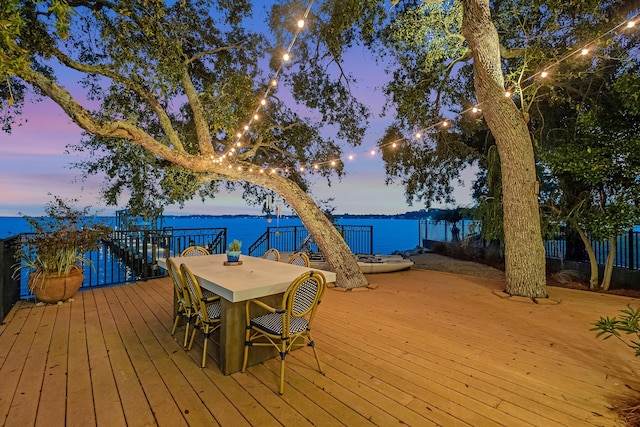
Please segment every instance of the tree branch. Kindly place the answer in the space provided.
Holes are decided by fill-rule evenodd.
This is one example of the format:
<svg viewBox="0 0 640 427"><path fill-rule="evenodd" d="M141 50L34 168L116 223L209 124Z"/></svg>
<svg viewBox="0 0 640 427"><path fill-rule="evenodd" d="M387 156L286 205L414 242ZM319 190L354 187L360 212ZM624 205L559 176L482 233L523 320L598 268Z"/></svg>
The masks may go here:
<svg viewBox="0 0 640 427"><path fill-rule="evenodd" d="M53 53L58 59L62 63L68 67L79 71L104 76L124 85L141 96L156 113L160 123L170 142L174 146L176 150L184 151L184 147L180 138L174 128L168 115L156 97L142 86L120 74L110 70L105 66L97 66L78 62L72 59L57 49L53 47Z"/></svg>
<svg viewBox="0 0 640 427"><path fill-rule="evenodd" d="M213 49L206 50L199 53L187 59L185 63L188 65L192 63L206 55L215 54L224 51L234 49L247 49L240 45L233 45L231 46L226 46Z"/></svg>
<svg viewBox="0 0 640 427"><path fill-rule="evenodd" d="M203 107L199 97L187 70L185 69L180 78L181 83L184 89L193 113L196 133L201 154L208 156L214 154L210 131L207 122L204 117L203 112Z"/></svg>

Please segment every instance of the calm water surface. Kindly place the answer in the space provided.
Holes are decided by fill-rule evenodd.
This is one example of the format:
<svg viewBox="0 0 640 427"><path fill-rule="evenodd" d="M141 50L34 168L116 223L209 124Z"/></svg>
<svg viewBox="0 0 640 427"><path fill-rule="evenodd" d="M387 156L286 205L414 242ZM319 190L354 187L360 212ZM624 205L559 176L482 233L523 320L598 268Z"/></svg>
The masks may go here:
<svg viewBox="0 0 640 427"><path fill-rule="evenodd" d="M297 226L302 225L298 218L272 218L270 223L265 217L203 217L181 216L165 216L164 221L164 227L185 228L227 228L227 236L229 241L237 239L243 242L243 247L247 247L254 242L266 231L267 227L288 226ZM406 250L415 248L418 244L418 220L400 219L340 219L337 224L344 225L373 226L373 253L389 254L397 250ZM29 226L22 217L0 217L0 238L6 238L20 233L29 231ZM107 219L111 224L115 223L114 218L108 217Z"/></svg>

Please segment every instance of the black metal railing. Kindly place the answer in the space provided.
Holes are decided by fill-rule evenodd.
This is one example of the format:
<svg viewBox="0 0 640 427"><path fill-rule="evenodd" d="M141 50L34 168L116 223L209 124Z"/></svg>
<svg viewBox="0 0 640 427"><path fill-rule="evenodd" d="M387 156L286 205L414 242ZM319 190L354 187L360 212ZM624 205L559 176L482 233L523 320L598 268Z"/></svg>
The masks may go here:
<svg viewBox="0 0 640 427"><path fill-rule="evenodd" d="M307 230L304 226L284 226L282 227L267 227L267 229L248 249L248 255L255 256L261 256L267 249L274 248L281 252L295 252L299 251L312 252L319 252L319 248ZM340 233L351 250L355 254L373 254L373 226L343 225L336 224L335 227Z"/></svg>
<svg viewBox="0 0 640 427"><path fill-rule="evenodd" d="M84 281L81 288L89 288L121 284L165 276L167 271L159 267L158 260L172 256L177 256L190 245L197 245L205 247L212 253L224 253L227 240L227 228L178 229L166 228L160 230L115 230L106 238L102 240L99 248L83 255L89 261L83 264ZM1 257L2 275L13 271L12 265L16 264L15 254L19 247L24 244L23 235L18 235L11 239L1 240L4 253L12 253L13 255ZM19 289L17 293L21 299L31 297L27 286L29 269L22 268L15 280L7 285L14 289ZM28 254L33 250L24 245L22 249Z"/></svg>
<svg viewBox="0 0 640 427"><path fill-rule="evenodd" d="M616 250L614 260L614 266L627 269L636 270L640 269L640 255L638 249L640 245L640 232L630 229L628 232L617 237L616 244ZM568 251L565 233L561 232L556 234L553 239L545 240L544 245L547 257L558 259L568 259L567 254ZM593 247L598 264L604 264L609 253L610 245L610 241L597 241L590 238L591 245ZM584 252L582 255L571 260L582 262L589 262L588 258ZM582 241L578 243L582 246Z"/></svg>

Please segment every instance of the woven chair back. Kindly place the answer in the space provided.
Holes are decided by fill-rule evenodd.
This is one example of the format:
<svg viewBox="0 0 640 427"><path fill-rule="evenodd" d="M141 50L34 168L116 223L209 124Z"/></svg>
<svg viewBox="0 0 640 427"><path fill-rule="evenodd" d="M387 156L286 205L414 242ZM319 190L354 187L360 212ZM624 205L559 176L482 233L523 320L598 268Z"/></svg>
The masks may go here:
<svg viewBox="0 0 640 427"><path fill-rule="evenodd" d="M289 264L292 264L301 266L310 267L310 262L309 258L306 254L302 252L298 252L298 253L293 254L288 261Z"/></svg>
<svg viewBox="0 0 640 427"><path fill-rule="evenodd" d="M279 261L280 259L280 254L278 250L274 248L270 248L264 253L263 258L269 260Z"/></svg>
<svg viewBox="0 0 640 427"><path fill-rule="evenodd" d="M184 250L183 251L180 256L199 256L210 255L209 251L205 248L200 246L192 246L188 247Z"/></svg>
<svg viewBox="0 0 640 427"><path fill-rule="evenodd" d="M180 268L184 276L191 298L192 304L195 310L202 319L203 321L208 322L210 321L208 313L205 302L203 297L202 290L196 278L188 267L183 263Z"/></svg>

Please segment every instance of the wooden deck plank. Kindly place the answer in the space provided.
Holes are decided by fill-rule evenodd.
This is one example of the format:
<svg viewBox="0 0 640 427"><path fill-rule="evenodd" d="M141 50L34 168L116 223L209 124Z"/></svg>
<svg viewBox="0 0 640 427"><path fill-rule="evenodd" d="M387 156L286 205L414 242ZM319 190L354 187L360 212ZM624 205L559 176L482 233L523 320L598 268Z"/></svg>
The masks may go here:
<svg viewBox="0 0 640 427"><path fill-rule="evenodd" d="M94 401L94 393L91 382L89 358L88 354L84 304L84 297L89 295L84 291L78 293L70 305L71 309L70 315L68 347L67 396L66 424L70 426L88 427L96 424Z"/></svg>
<svg viewBox="0 0 640 427"><path fill-rule="evenodd" d="M25 301L19 301L9 312L0 326L0 369L2 368L14 344L17 339L24 324L28 319L30 311L28 308L21 310L27 302Z"/></svg>
<svg viewBox="0 0 640 427"><path fill-rule="evenodd" d="M175 404L172 394L164 380L156 368L135 330L136 325L128 318L128 312L137 310L130 301L121 299L119 287L104 289L105 299L111 310L123 347L127 353L136 378L140 383L149 405L153 413L156 423L161 426L173 426L188 425L180 408Z"/></svg>
<svg viewBox="0 0 640 427"><path fill-rule="evenodd" d="M500 402L498 398L487 395L479 390L473 390L461 383L457 384L444 378L438 378L448 385L441 385L434 377L439 373L406 363L400 359L393 362L376 363L379 359L352 346L346 352L340 344L330 341L326 343L319 342L318 347L322 350L330 365L348 367L362 381L369 379L378 390L386 390L385 395L407 405L422 413L428 419L445 408L449 415L440 414L442 419L433 421L446 423L448 417L455 417L476 425L515 425L523 421L495 409ZM398 396L404 396L401 401ZM346 372L348 368L342 368Z"/></svg>
<svg viewBox="0 0 640 427"><path fill-rule="evenodd" d="M194 344L194 348L188 353L182 347L182 336L178 331L174 337L170 337L170 330L173 322L172 313L173 296L168 298L162 292L158 292L159 287L137 287L132 289L138 294L141 301L148 305L151 313L156 316L157 320L162 327L152 328L159 342L168 353L175 354L172 359L185 377L199 394L201 400L209 409L220 425L227 426L247 426L251 425L245 417L251 417L246 409L241 412L237 407L242 398L239 394L241 390L232 378L221 374L214 360L209 359L204 370L200 368L200 357L203 345L198 341ZM278 425L276 419L271 419L266 412L252 410L254 419L259 420L266 426L272 421L274 425ZM176 351L176 342L180 350ZM185 357L177 357L184 353ZM216 346L213 342L209 346ZM255 405L253 400L249 398L251 402ZM172 292L172 286L168 289Z"/></svg>
<svg viewBox="0 0 640 427"><path fill-rule="evenodd" d="M443 376L445 372L449 375L459 376L460 373L467 373L467 378L459 377L460 384L465 388L470 384L477 390L486 390L491 383L478 382L476 378L482 375L481 370L466 369L464 363L452 362L448 367L444 356L425 363L425 353L419 356L409 355L402 351L396 356L392 358L391 353L398 347L393 346L394 340L386 338L387 344L382 344L382 335L364 333L365 340L358 344L365 347L378 346L383 355L386 359L385 364L392 366L404 366L408 363L415 363L410 371L417 372L424 372L424 376L434 380L428 387L434 394L433 398L440 398L452 404L456 402L463 407L475 406L478 411L487 411L486 404L484 407L474 405L474 399L467 393L459 394L455 392L456 388L462 391L460 385L452 387ZM496 392L497 396L492 396L500 402L509 393L501 394ZM355 341L341 342L346 346L356 346ZM349 336L359 330L362 335L363 329L357 329L346 333ZM412 381L417 381L412 374L406 372L405 378L414 378ZM511 383L504 386L513 390ZM446 366L448 370L442 370L442 365ZM490 395L482 399L491 399ZM525 417L522 422L529 419L529 417ZM435 381L441 380L441 385ZM543 395L537 397L546 399ZM587 415L583 411L580 415ZM536 416L532 411L531 416ZM455 411L457 415L460 411Z"/></svg>
<svg viewBox="0 0 640 427"><path fill-rule="evenodd" d="M71 302L57 306L55 323L50 342L45 368L45 374L41 390L35 426L65 425L66 420L66 399L68 358L69 327L71 312Z"/></svg>
<svg viewBox="0 0 640 427"><path fill-rule="evenodd" d="M0 388L0 424L5 425L7 417L14 399L20 379L24 372L24 367L30 350L37 335L37 329L44 312L44 307L38 307L41 309L31 311L22 326L0 370L0 377L3 385Z"/></svg>
<svg viewBox="0 0 640 427"><path fill-rule="evenodd" d="M88 353L92 385L94 392L95 417L97 425L124 425L126 422L121 400L113 373L104 336L107 332L100 323L96 298L97 292L82 292L84 304Z"/></svg>
<svg viewBox="0 0 640 427"><path fill-rule="evenodd" d="M365 421L362 417L353 418L343 405L339 406L339 401L332 399L328 402L322 399L323 393L308 381L296 375L288 375L286 392L281 397L288 405L296 410L314 425L320 425L324 427L334 427L354 425L364 425ZM253 377L264 385L272 383L274 387L269 392L277 392L278 376L261 364L257 364L245 373L234 374L235 378L242 377L242 381L255 387L255 381L248 382L244 377ZM341 417L344 413L345 417Z"/></svg>
<svg viewBox="0 0 640 427"><path fill-rule="evenodd" d="M21 301L6 317L8 323L0 326L0 425L77 425L210 425L237 426L320 425L324 426L415 425L622 426L622 422L610 409L615 397L640 384L635 378L640 364L627 349L609 341L596 340L589 326L601 315L610 315L638 300L550 288L550 293L563 301L556 306L527 305L499 299L490 292L500 284L444 273L411 271L384 275L382 286L373 291L347 293L328 290L316 318L314 333L326 375L319 374L311 350L298 350L287 358L284 396L278 394L279 359L275 358L249 368L247 373L223 376L211 356L205 369L199 367L203 338L199 336L191 353L182 349L181 331L170 337L173 315L172 285L169 278L81 292L73 302L57 306L37 307ZM33 392L26 385L42 384L37 405L26 398ZM90 400L83 419L77 417L81 402ZM210 356L217 352L212 344Z"/></svg>
<svg viewBox="0 0 640 427"><path fill-rule="evenodd" d="M27 355L23 369L10 410L6 419L6 425L33 425L35 421L45 369L46 361L52 334L54 328L57 306L43 306L41 309L43 313L40 320L35 337Z"/></svg>
<svg viewBox="0 0 640 427"><path fill-rule="evenodd" d="M114 289L114 293L120 296L123 301L128 301L135 309L127 311L127 315L136 334L158 373L164 379L173 402L182 412L185 419L189 425L219 425L213 416L199 398L197 393L180 372L172 360L172 354L166 352L164 348L160 345L156 336L152 330L160 330L167 335L163 325L152 320L153 315L148 308L139 298L134 289L122 286ZM176 351L181 351L175 341L171 339Z"/></svg>
<svg viewBox="0 0 640 427"><path fill-rule="evenodd" d="M348 325L341 319L336 319L334 325L342 325L342 327L354 327L347 333L348 337L371 328L372 332L364 335L364 340L372 346L377 346L386 353L395 354L405 359L421 364L426 368L432 363L440 365L449 363L451 370L455 372L465 370L468 375L475 378L480 377L487 378L482 372L492 372L493 377L499 379L504 375L500 374L503 368L493 363L491 358L481 361L457 357L448 348L448 344L438 340L436 334L417 336L415 332L411 334L405 333L400 330L385 330L386 326L376 323L360 321L354 318ZM545 394L538 393L541 386L531 377L523 377L520 382L512 380L502 384L509 392L513 392L513 387L520 389L522 383L532 391L527 394L527 399L537 399L542 405L536 409L546 409L545 413L550 415L555 409L551 407L544 407L550 403L560 407L555 416L562 422L565 417L563 407L575 413L567 418L576 423L585 418L592 412L586 409L581 411L573 405L565 403L567 399L577 399L571 396L576 393L572 387L568 387L559 395L557 400L553 400L548 396L550 388L544 383ZM506 377L513 378L516 374L508 371ZM592 408L592 402L584 402L585 406ZM469 342L473 341L471 337L465 337L464 341ZM436 324L434 331L440 331ZM535 419L536 414L532 413Z"/></svg>
<svg viewBox="0 0 640 427"><path fill-rule="evenodd" d="M156 423L143 389L128 353L128 349L120 336L110 305L105 296L106 289L96 289L93 293L95 299L96 311L99 319L108 359L110 365L125 419L129 425L152 425Z"/></svg>

